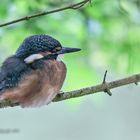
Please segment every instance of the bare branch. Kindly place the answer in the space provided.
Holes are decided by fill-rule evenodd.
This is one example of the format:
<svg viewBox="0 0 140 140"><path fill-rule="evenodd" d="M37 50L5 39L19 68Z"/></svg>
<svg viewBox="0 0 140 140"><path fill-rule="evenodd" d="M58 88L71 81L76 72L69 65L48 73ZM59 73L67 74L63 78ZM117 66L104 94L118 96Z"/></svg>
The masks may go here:
<svg viewBox="0 0 140 140"><path fill-rule="evenodd" d="M65 7L52 10L39 13L31 15L32 16L27 16L14 20L1 24L0 23L0 27L2 27L13 24L23 21L25 21L38 17L47 15L58 12L70 9L78 9L85 5L87 3L91 3L91 0L84 0L78 3L69 5Z"/></svg>
<svg viewBox="0 0 140 140"><path fill-rule="evenodd" d="M140 74L135 74L137 75L133 75L129 77L118 80L117 80L107 83L106 82L95 86L84 88L81 89L68 92L65 92L58 95L53 101L54 102L62 101L67 99L76 98L78 97L87 95L96 93L101 92L106 92L106 89L110 90L111 89L119 87L130 84L135 83L136 83L140 82ZM18 103L14 104L8 101L2 101L4 102L0 102L0 108L17 106L19 105ZM106 76L105 76L107 72L106 70L104 77L104 80Z"/></svg>

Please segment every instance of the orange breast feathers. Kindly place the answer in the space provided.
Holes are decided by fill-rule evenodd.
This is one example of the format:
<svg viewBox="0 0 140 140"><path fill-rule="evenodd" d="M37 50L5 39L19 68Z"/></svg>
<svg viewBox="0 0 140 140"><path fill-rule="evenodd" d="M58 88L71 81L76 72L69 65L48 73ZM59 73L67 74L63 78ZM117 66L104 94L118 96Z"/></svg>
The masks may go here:
<svg viewBox="0 0 140 140"><path fill-rule="evenodd" d="M46 60L43 68L39 70L35 70L23 77L18 86L18 87L11 89L7 90L1 95L0 99L3 100L7 99L15 103L19 103L21 106L22 107L39 107L50 103L55 97L59 92L62 86L65 79L66 73L66 68L65 64L61 61L51 60Z"/></svg>

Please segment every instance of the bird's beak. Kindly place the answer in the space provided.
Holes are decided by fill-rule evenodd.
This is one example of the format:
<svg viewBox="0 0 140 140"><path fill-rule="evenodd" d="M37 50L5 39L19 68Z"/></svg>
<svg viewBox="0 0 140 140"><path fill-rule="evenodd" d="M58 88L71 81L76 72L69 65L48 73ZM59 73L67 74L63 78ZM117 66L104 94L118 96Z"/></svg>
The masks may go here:
<svg viewBox="0 0 140 140"><path fill-rule="evenodd" d="M82 50L79 48L72 48L62 47L62 49L56 53L59 55L60 54L70 53L75 52Z"/></svg>

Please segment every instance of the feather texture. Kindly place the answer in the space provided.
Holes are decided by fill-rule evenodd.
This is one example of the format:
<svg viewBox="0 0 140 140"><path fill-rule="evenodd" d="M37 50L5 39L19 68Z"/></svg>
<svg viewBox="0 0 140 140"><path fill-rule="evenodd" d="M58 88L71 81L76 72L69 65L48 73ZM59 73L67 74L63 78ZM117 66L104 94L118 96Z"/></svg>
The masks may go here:
<svg viewBox="0 0 140 140"><path fill-rule="evenodd" d="M3 73L4 74L2 80L1 78L1 86L0 84L2 90L1 91L0 99L3 100L7 99L13 102L17 102L23 107L38 107L47 104L49 104L53 99L59 92L63 84L66 74L66 68L64 63L54 60L48 60L38 61L39 65L40 66L40 63L44 63L39 67L37 67L33 68L32 65L24 65L20 63L21 67L20 70L13 66L19 66L18 61L17 59L17 63L13 65L11 63L11 68L8 63L8 67L11 69L12 68L15 69L11 71L18 73L19 73L19 77L15 76L17 77L13 84L12 85L12 80L14 76L12 72L9 77L10 81L6 78L10 71L5 74L4 73L4 64L6 67L6 62L3 64L0 75ZM4 85L7 83L8 88ZM25 73L24 69L28 70ZM36 62L36 66L38 65ZM3 82L2 81L3 78Z"/></svg>

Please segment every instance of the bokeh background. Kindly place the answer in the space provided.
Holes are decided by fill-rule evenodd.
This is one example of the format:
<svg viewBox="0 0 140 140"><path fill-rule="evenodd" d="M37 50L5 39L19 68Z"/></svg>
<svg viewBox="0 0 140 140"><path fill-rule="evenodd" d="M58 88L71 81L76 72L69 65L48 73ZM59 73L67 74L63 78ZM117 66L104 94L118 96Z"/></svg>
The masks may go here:
<svg viewBox="0 0 140 140"><path fill-rule="evenodd" d="M68 91L94 85L101 83L105 69L109 70L107 80L109 81L135 74L140 72L140 0L92 0L92 7L89 3L84 7L78 10L68 10L41 17L0 28L0 63L2 63L6 57L13 54L25 38L31 35L38 34L47 34L52 36L59 40L64 46L71 47L78 47L82 49L81 52L68 55L65 56L64 61L67 65L68 71L66 80L62 90L64 91ZM21 139L34 140L42 139L63 140L112 140L133 140L140 140L140 108L140 87L133 84L112 90L114 96L110 97L104 93L100 93L56 103L52 103L49 105L41 108L33 109L23 109L19 107L0 109L0 139L7 140ZM76 0L47 0L0 0L0 24L21 17L43 11L50 10L77 2Z"/></svg>

